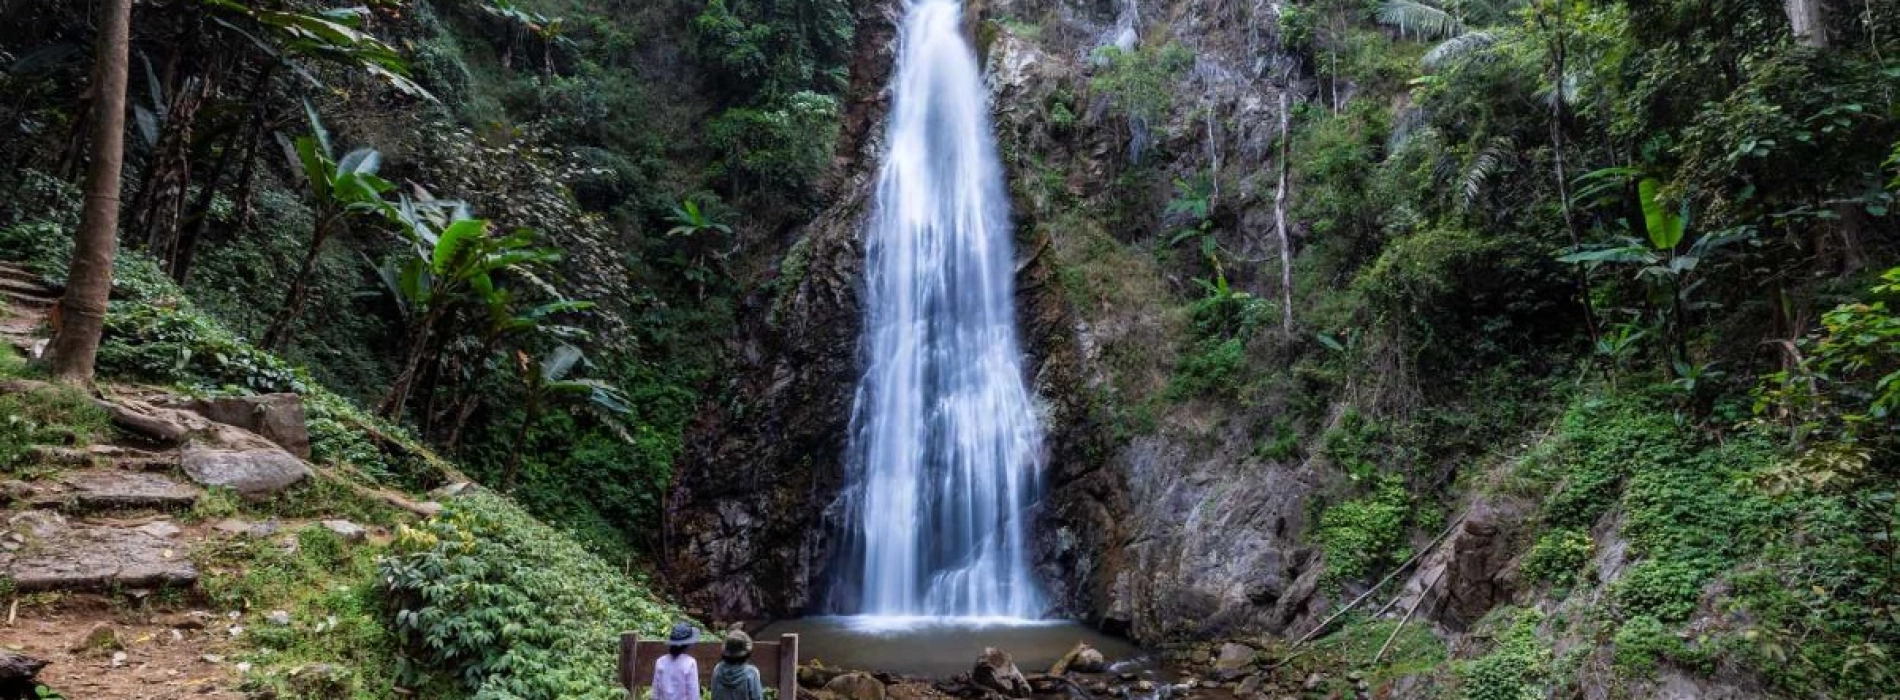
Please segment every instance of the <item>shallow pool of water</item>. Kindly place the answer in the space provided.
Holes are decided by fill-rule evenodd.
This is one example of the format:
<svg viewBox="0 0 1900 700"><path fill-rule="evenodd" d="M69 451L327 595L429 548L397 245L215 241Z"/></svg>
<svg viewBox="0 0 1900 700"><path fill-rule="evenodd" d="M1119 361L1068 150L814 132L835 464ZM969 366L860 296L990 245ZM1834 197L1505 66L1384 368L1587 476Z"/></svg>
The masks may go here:
<svg viewBox="0 0 1900 700"><path fill-rule="evenodd" d="M1111 664L1120 663L1131 671L1149 667L1148 655L1130 642L1070 621L1027 621L1010 619L956 618L814 617L773 622L758 633L760 640L787 633L799 634L801 660L817 659L830 666L938 678L969 672L985 647L998 647L1009 651L1024 674L1043 673L1078 642L1085 642L1101 651Z"/></svg>

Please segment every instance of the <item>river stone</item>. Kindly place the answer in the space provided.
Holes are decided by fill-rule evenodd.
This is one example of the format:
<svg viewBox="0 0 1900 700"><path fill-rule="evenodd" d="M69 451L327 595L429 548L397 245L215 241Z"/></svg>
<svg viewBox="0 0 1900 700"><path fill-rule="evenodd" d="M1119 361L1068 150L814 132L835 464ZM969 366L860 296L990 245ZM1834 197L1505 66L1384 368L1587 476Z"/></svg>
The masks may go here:
<svg viewBox="0 0 1900 700"><path fill-rule="evenodd" d="M853 672L839 675L831 679L824 687L825 691L843 700L885 700L886 694L885 685L867 673Z"/></svg>
<svg viewBox="0 0 1900 700"><path fill-rule="evenodd" d="M1107 670L1107 662L1101 651L1092 647L1086 647L1077 653L1068 670L1085 673L1098 673Z"/></svg>
<svg viewBox="0 0 1900 700"><path fill-rule="evenodd" d="M1230 642L1222 645L1212 674L1217 680L1228 681L1236 679L1244 675L1257 658L1257 652L1251 647L1237 643Z"/></svg>
<svg viewBox="0 0 1900 700"><path fill-rule="evenodd" d="M228 450L195 445L184 450L181 462L185 473L200 485L232 488L246 498L260 498L283 490L310 475L308 468L301 460L281 449L271 448L257 448Z"/></svg>
<svg viewBox="0 0 1900 700"><path fill-rule="evenodd" d="M1016 665L1008 652L994 647L988 647L978 659L973 670L972 681L978 686L1011 697L1024 698L1030 695L1030 685Z"/></svg>
<svg viewBox="0 0 1900 700"><path fill-rule="evenodd" d="M287 393L251 396L222 397L195 401L190 406L191 410L213 421L251 431L275 443L294 455L307 459L310 455L310 443L305 412L299 395Z"/></svg>

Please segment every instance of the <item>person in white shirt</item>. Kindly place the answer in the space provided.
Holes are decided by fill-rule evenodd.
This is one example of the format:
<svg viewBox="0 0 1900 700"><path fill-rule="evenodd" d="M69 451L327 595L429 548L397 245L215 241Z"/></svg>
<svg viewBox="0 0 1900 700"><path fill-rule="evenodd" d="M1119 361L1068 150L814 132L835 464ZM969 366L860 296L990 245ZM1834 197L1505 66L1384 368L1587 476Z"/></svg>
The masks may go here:
<svg viewBox="0 0 1900 700"><path fill-rule="evenodd" d="M656 660L652 685L653 691L653 700L701 700L698 664L688 650L699 638L699 631L690 624L680 623L675 626L668 638L669 652Z"/></svg>

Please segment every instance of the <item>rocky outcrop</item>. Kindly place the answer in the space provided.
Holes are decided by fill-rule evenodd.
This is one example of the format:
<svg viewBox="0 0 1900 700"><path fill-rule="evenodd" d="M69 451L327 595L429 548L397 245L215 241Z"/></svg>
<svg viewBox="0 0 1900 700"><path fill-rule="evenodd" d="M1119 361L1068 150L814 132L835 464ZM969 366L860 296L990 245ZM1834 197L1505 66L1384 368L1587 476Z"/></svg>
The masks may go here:
<svg viewBox="0 0 1900 700"><path fill-rule="evenodd" d="M744 302L743 325L727 352L735 363L730 393L737 401L706 406L690 430L664 517L667 576L689 606L725 620L794 614L818 608L822 570L831 557L833 525L825 513L842 484L846 429L857 368L855 352L861 319L858 304L862 225L870 203L870 176L859 164L872 163L884 111L896 3L891 0L862 0L858 4L858 44L846 106L839 163L827 186L833 204L808 225L775 242L784 251L775 281Z"/></svg>
<svg viewBox="0 0 1900 700"><path fill-rule="evenodd" d="M1396 606L1401 611L1416 608L1419 618L1434 621L1451 632L1464 632L1498 605L1508 602L1517 588L1513 563L1518 555L1526 508L1509 501L1493 502L1481 501L1468 508L1438 547L1426 553L1400 594Z"/></svg>

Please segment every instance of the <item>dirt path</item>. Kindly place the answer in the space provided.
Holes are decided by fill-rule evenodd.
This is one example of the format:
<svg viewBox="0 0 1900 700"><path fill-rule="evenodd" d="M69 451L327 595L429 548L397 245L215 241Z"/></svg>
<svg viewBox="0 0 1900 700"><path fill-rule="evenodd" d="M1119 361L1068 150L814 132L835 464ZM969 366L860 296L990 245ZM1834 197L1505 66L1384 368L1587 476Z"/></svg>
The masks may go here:
<svg viewBox="0 0 1900 700"><path fill-rule="evenodd" d="M0 647L51 662L40 674L38 681L74 700L166 700L190 698L243 697L236 689L235 664L221 655L229 648L228 626L221 616L206 612L193 613L189 608L148 614L131 611L98 596L65 595L48 604L40 604L30 597L19 599L17 612L11 624L0 626ZM89 635L100 626L110 628L123 650L83 649Z"/></svg>

